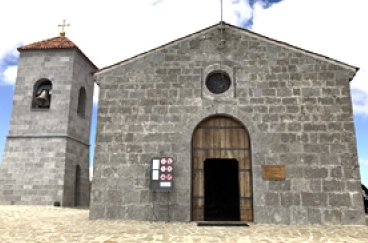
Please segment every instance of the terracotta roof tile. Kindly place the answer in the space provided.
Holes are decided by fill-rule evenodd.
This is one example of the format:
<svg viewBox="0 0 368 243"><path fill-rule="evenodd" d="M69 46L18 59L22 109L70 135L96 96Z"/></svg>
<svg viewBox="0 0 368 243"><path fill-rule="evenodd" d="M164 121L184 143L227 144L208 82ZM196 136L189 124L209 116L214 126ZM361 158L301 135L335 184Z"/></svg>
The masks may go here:
<svg viewBox="0 0 368 243"><path fill-rule="evenodd" d="M66 37L64 36L58 36L60 37L56 37L33 43L19 47L18 50L27 50L48 49L63 49L78 48L78 46L76 45Z"/></svg>
<svg viewBox="0 0 368 243"><path fill-rule="evenodd" d="M76 44L75 44L65 36L60 36L56 37L37 42L22 46L16 49L19 51L24 50L33 50L52 49L77 49L96 69L98 69L96 65L80 50Z"/></svg>

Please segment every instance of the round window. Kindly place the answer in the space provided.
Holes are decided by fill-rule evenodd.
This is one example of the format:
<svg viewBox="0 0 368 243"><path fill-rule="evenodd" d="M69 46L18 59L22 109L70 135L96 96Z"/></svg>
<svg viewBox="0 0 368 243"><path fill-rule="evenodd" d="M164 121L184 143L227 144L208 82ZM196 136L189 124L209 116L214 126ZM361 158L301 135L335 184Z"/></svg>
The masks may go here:
<svg viewBox="0 0 368 243"><path fill-rule="evenodd" d="M230 78L226 73L220 72L216 72L208 75L207 79L205 84L209 91L215 94L220 94L225 92L230 88L231 82Z"/></svg>

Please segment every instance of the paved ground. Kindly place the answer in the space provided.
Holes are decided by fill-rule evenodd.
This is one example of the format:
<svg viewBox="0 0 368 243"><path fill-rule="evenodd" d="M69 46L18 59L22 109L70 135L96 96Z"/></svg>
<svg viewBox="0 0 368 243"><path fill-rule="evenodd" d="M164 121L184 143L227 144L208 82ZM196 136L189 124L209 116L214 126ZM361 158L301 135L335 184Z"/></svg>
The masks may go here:
<svg viewBox="0 0 368 243"><path fill-rule="evenodd" d="M57 208L48 206L0 206L0 242L71 242L109 243L126 242L194 242L238 242L257 243L280 242L324 242L343 243L368 242L368 226L302 226L268 225L256 225L252 224L248 227L198 227L193 223L136 222L106 221L89 221L88 216L88 209Z"/></svg>

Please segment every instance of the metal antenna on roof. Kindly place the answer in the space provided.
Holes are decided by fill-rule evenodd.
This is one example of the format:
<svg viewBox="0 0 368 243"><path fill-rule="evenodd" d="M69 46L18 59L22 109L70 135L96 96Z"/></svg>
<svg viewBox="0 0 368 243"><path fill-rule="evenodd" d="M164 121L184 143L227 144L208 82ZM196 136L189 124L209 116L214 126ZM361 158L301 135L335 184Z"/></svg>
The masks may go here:
<svg viewBox="0 0 368 243"><path fill-rule="evenodd" d="M220 26L221 30L221 44L220 42L221 48L225 45L224 44L225 40L223 38L223 27L224 29L223 24L223 0L221 0L221 28Z"/></svg>
<svg viewBox="0 0 368 243"><path fill-rule="evenodd" d="M220 0L221 4L221 20L220 25L221 37L219 45L220 44L219 48L220 46L220 69L221 71L222 61L222 50L224 47L225 40L223 38L223 27L224 29L223 24L223 0ZM224 78L222 72L222 76L221 74L222 79Z"/></svg>
<svg viewBox="0 0 368 243"><path fill-rule="evenodd" d="M221 0L221 24L223 20L223 0Z"/></svg>

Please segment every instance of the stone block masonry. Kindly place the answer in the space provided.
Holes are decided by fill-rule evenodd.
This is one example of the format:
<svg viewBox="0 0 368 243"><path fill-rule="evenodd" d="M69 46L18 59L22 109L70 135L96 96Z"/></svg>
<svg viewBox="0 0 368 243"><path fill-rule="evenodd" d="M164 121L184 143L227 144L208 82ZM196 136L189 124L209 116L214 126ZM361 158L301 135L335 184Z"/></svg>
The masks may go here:
<svg viewBox="0 0 368 243"><path fill-rule="evenodd" d="M0 175L0 204L29 205L52 205L56 202L60 202L62 206L89 206L89 144L90 124L93 101L93 81L91 73L95 68L77 49L51 49L49 50L21 50L18 66L18 72L14 92L14 99L8 137L1 162ZM49 80L52 84L51 104L49 109L36 109L31 107L35 85L41 79ZM80 87L85 87L86 95L84 118L77 114L78 98ZM80 173L77 177L76 166L80 165ZM78 177L78 186L76 186Z"/></svg>
<svg viewBox="0 0 368 243"><path fill-rule="evenodd" d="M191 221L191 163L191 140L194 129L205 118L215 115L224 115L234 117L246 127L250 135L253 182L253 207L254 221L258 223L291 224L365 224L362 202L357 199L361 191L355 186L360 183L349 83L356 71L351 67L269 40L227 25L224 30L225 47L219 50L220 32L216 26L97 73L95 78L100 86L100 95L94 167L94 177L92 186L90 219L152 220L153 193L148 190L149 158L162 155L175 157L174 190L170 196L171 220ZM224 70L231 70L233 94L217 95L203 95L207 70L214 65L220 65L220 60ZM286 178L283 182L262 180L261 165L285 165ZM161 205L165 205L163 197ZM165 195L155 195L159 198Z"/></svg>

